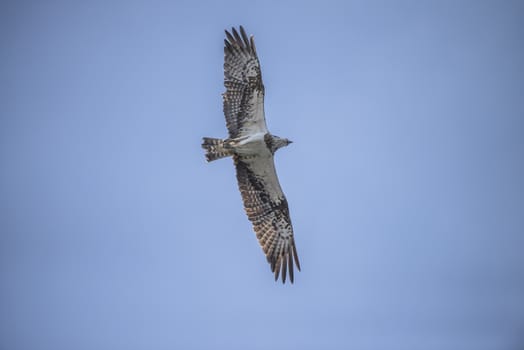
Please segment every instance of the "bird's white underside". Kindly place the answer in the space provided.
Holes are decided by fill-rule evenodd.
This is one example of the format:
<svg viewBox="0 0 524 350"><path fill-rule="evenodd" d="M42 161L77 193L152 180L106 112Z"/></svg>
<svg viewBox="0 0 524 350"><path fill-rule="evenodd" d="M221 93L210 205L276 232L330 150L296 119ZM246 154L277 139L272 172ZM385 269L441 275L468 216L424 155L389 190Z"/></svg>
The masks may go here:
<svg viewBox="0 0 524 350"><path fill-rule="evenodd" d="M234 147L236 152L245 156L242 161L249 165L253 172L263 181L272 201L279 203L284 196L277 177L274 163L273 156L267 146L264 139L265 133L260 132L255 134L249 135L247 137L239 138L239 142Z"/></svg>

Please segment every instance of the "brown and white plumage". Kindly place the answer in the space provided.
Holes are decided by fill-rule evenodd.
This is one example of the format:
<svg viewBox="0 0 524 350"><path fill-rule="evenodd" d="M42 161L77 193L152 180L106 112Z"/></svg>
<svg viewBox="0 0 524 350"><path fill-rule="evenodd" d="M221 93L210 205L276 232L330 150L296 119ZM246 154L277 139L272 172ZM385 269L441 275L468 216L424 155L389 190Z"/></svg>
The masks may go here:
<svg viewBox="0 0 524 350"><path fill-rule="evenodd" d="M224 42L224 84L227 90L223 95L223 109L230 138L236 138L260 132L268 133L264 115L264 87L262 81L260 65L257 55L253 37L252 36L249 40L242 26L240 29L241 37L233 27L232 34L226 31L226 38Z"/></svg>
<svg viewBox="0 0 524 350"><path fill-rule="evenodd" d="M287 200L280 186L274 164L274 154L277 149L288 145L291 141L270 134L267 128L264 113L264 87L262 82L261 71L253 37L248 38L242 26L240 26L240 35L234 27L231 34L226 30L224 53L224 84L227 90L223 95L223 109L230 138L225 140L209 138L204 138L202 146L207 150L206 157L209 162L226 156L233 156L238 183L247 216L252 223L258 240L275 275L275 280L281 275L284 283L289 272L290 281L294 282L294 264L300 271L300 266L296 249Z"/></svg>
<svg viewBox="0 0 524 350"><path fill-rule="evenodd" d="M279 278L279 274L282 270L282 281L285 282L288 270L291 282L294 281L293 261L300 271L300 266L294 240L292 223L291 223L287 201L280 187L276 174L273 157L244 160L239 156L234 156L239 187L243 200L246 213L253 226L260 244L275 275L275 280Z"/></svg>

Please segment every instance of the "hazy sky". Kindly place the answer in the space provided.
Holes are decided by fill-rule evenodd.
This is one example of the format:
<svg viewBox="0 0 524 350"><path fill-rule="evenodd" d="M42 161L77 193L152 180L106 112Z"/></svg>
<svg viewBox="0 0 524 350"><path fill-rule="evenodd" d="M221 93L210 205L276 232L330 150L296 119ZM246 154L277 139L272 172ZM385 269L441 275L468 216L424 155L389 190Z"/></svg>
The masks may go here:
<svg viewBox="0 0 524 350"><path fill-rule="evenodd" d="M494 1L220 1L212 2L190 1L11 1L0 6L0 348L13 350L110 349L223 349L518 350L524 346L524 2ZM206 164L200 144L202 136L227 136L222 110L224 29L241 24L255 36L266 90L266 113L271 132L295 142L277 153L276 164L281 184L288 198L302 268L293 285L276 283L242 208L232 163L229 159Z"/></svg>

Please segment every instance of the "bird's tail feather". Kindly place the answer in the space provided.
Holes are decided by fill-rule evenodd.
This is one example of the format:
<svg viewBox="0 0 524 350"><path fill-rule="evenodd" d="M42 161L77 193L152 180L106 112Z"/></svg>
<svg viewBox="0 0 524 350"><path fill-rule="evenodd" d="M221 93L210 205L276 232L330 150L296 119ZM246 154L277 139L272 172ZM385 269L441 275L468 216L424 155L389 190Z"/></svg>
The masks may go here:
<svg viewBox="0 0 524 350"><path fill-rule="evenodd" d="M203 140L202 146L206 151L205 157L208 162L225 157L230 156L233 154L231 150L226 148L224 145L224 141L221 139L204 137Z"/></svg>

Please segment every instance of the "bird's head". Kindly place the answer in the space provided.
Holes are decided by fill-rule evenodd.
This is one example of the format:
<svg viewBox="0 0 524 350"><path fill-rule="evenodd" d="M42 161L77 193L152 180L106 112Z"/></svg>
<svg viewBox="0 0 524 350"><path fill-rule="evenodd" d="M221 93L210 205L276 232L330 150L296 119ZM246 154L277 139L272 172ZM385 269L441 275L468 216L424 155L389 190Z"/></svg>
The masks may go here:
<svg viewBox="0 0 524 350"><path fill-rule="evenodd" d="M292 143L292 141L286 138L283 138L276 136L273 135L272 138L271 146L272 150L273 153L280 148L287 146Z"/></svg>

